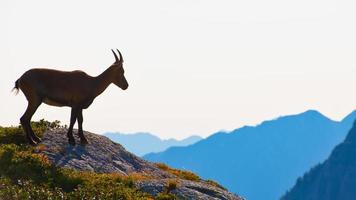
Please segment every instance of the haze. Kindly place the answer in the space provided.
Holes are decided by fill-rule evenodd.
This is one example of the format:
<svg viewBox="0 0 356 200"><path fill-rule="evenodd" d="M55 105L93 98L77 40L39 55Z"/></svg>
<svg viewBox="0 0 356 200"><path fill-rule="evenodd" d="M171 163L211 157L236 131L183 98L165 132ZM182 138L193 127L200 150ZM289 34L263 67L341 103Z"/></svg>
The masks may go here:
<svg viewBox="0 0 356 200"><path fill-rule="evenodd" d="M113 63L114 59L110 49L117 48L123 53L126 76L131 86L125 92L112 84L84 113L84 130L99 133L107 131L136 132L140 131L151 132L163 138L182 138L195 134L206 136L221 129L230 130L248 124L253 124L282 115L302 112L308 109L316 109L334 119L340 119L355 109L356 94L355 90L356 54L355 2L350 0L271 0L267 1L259 0L243 1L191 0L71 1L33 1L1 0L0 5L0 36L1 112L0 125L19 125L19 119L28 104L22 93L16 96L10 93L15 81L27 70L34 67L45 67L63 70L82 70L93 76L100 73ZM42 104L33 119L59 120L68 125L70 113L69 108L52 107Z"/></svg>

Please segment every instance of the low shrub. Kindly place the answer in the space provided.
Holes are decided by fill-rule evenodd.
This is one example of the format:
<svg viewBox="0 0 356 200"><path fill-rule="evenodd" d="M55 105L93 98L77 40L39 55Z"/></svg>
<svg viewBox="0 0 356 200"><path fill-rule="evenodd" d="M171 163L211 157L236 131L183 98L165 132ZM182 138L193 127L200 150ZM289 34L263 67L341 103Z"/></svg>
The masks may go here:
<svg viewBox="0 0 356 200"><path fill-rule="evenodd" d="M173 174L180 178L187 180L194 181L200 181L201 179L200 177L192 172L184 170L180 170L171 168L165 164L163 163L156 163L156 166L162 170Z"/></svg>
<svg viewBox="0 0 356 200"><path fill-rule="evenodd" d="M210 180L206 180L205 182L210 185L220 188L224 190L225 190L227 189L215 181L208 179Z"/></svg>
<svg viewBox="0 0 356 200"><path fill-rule="evenodd" d="M177 180L173 179L169 179L167 183L166 189L167 193L171 193L170 192L178 187L178 183Z"/></svg>
<svg viewBox="0 0 356 200"><path fill-rule="evenodd" d="M25 134L21 126L12 126L10 127L0 127L0 144L16 144L18 145L23 144L27 144L27 140L25 136ZM63 127L67 127L61 125L60 121L57 120L53 122L50 122L43 119L39 120L41 121L31 122L31 126L34 132L37 136L42 137L44 132L49 129L59 128Z"/></svg>
<svg viewBox="0 0 356 200"><path fill-rule="evenodd" d="M158 200L178 200L178 198L174 195L173 194L159 193L156 197L155 199Z"/></svg>
<svg viewBox="0 0 356 200"><path fill-rule="evenodd" d="M162 192L158 193L158 194L155 199L158 200L176 200L178 199L177 196L171 193L172 191L173 190L177 188L178 186L177 180L173 179L169 179L167 182L167 184Z"/></svg>

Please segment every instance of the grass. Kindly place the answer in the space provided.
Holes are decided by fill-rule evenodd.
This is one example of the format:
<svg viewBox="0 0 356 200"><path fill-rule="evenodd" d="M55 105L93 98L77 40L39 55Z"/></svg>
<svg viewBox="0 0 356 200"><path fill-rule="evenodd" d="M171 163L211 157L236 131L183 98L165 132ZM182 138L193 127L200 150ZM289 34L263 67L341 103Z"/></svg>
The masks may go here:
<svg viewBox="0 0 356 200"><path fill-rule="evenodd" d="M157 167L169 173L173 174L182 179L193 181L197 181L195 182L201 181L201 178L192 172L184 170L180 170L171 168L165 164L163 163L155 163Z"/></svg>
<svg viewBox="0 0 356 200"><path fill-rule="evenodd" d="M217 187L224 190L228 190L227 189L215 181L208 179L210 180L206 180L205 182L210 185Z"/></svg>
<svg viewBox="0 0 356 200"><path fill-rule="evenodd" d="M192 172L183 170L175 169L171 168L165 164L163 163L155 163L157 167L164 171L168 172L169 173L173 174L182 179L193 181L197 181L195 182L201 181L201 178L197 175Z"/></svg>
<svg viewBox="0 0 356 200"><path fill-rule="evenodd" d="M171 193L172 191L173 190L177 188L178 187L178 183L176 179L169 179L167 182L167 184L162 192L157 195L156 199L159 200L174 200L178 199L175 195Z"/></svg>
<svg viewBox="0 0 356 200"><path fill-rule="evenodd" d="M21 126L12 126L10 127L0 127L0 200L5 199L51 199L55 200L60 199L117 199L138 200L142 199L173 200L179 199L171 192L180 186L178 178L197 182L202 181L217 187L224 188L214 181L208 180L205 181L195 174L189 171L174 169L162 163L156 163L156 166L162 170L175 175L178 179L169 179L163 191L155 197L136 188L134 182L152 179L155 179L147 174L133 173L128 176L114 173L109 174L89 172L81 172L70 169L57 167L52 164L45 155L37 153L44 151L46 147L42 144L35 147L28 145L25 135ZM63 128L59 121L50 122L43 120L36 122L30 122L35 133L41 138L47 129ZM64 149L57 149L60 154Z"/></svg>
<svg viewBox="0 0 356 200"><path fill-rule="evenodd" d="M13 126L9 127L0 127L0 144L11 144L22 145L27 144L27 140L21 126ZM60 121L49 122L43 119L37 122L31 122L31 126L34 132L40 137L42 137L44 132L49 129L60 128L65 126L60 125Z"/></svg>
<svg viewBox="0 0 356 200"><path fill-rule="evenodd" d="M126 199L130 200L143 199L153 199L152 196L139 190L135 186L134 181L148 177L138 174L134 174L130 176L123 176L119 174L102 174L90 172L81 172L69 169L59 168L51 164L45 155L35 153L46 147L42 146L34 147L27 145L22 127L18 126L16 127L0 127L0 199L81 199ZM33 131L40 136L48 129L61 127L58 121L54 122L49 122L42 120L38 122L32 122Z"/></svg>
<svg viewBox="0 0 356 200"><path fill-rule="evenodd" d="M156 166L162 170L173 174L182 179L199 182L200 181L202 181L212 186L213 186L226 190L223 186L216 182L212 180L203 180L197 175L192 172L184 170L180 170L171 168L165 164L163 163L155 163Z"/></svg>
<svg viewBox="0 0 356 200"><path fill-rule="evenodd" d="M178 187L178 183L176 179L169 179L167 183L166 189L167 193L171 193L170 192Z"/></svg>

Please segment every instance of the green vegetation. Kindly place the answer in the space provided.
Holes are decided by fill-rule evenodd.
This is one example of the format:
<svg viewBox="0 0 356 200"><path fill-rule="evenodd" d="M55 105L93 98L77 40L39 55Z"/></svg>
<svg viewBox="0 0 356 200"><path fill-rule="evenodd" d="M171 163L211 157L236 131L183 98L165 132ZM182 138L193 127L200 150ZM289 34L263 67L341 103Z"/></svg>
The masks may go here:
<svg viewBox="0 0 356 200"><path fill-rule="evenodd" d="M130 199L153 199L150 195L135 188L134 183L140 176L127 177L117 174L101 174L89 172L80 172L68 169L60 168L53 166L49 161L46 156L37 153L42 147L34 147L27 145L22 129L19 125L18 127L0 127L0 199ZM61 127L59 121L51 122L42 120L38 122L32 122L33 131L41 137L47 129Z"/></svg>
<svg viewBox="0 0 356 200"><path fill-rule="evenodd" d="M175 195L168 193L159 193L155 199L158 200L176 200L178 199Z"/></svg>
<svg viewBox="0 0 356 200"><path fill-rule="evenodd" d="M45 145L39 145L34 147L27 144L26 138L21 126L13 126L9 127L0 127L0 200L5 199L35 199L44 200L51 199L55 200L60 199L126 199L131 200L141 199L174 200L179 199L173 193L174 190L179 187L179 180L182 179L199 182L203 180L195 174L189 171L173 169L162 163L156 163L157 167L169 173L176 175L177 177L168 180L163 191L154 197L147 193L141 191L135 187L134 182L148 180L154 178L146 174L138 173L133 173L129 176L125 176L118 174L103 174L91 172L81 172L70 169L57 167L52 164L45 155L38 153L45 150ZM30 122L35 133L41 138L47 129L64 128L59 121L50 122L43 120L36 122ZM222 188L219 184L208 179L205 183Z"/></svg>
<svg viewBox="0 0 356 200"><path fill-rule="evenodd" d="M227 190L227 189L215 181L208 179L210 180L206 180L205 182L210 185L223 189L223 190Z"/></svg>
<svg viewBox="0 0 356 200"><path fill-rule="evenodd" d="M156 199L159 200L174 200L178 199L175 195L171 193L171 191L177 188L178 184L176 179L170 179L167 181L167 185L165 187L164 191L163 191L157 195Z"/></svg>
<svg viewBox="0 0 356 200"><path fill-rule="evenodd" d="M160 168L160 169L173 174L182 179L199 182L197 181L203 181L208 184L222 189L225 190L227 189L223 187L223 186L216 182L212 180L203 180L198 176L192 172L184 170L180 170L171 168L165 164L163 163L155 163L158 168Z"/></svg>
<svg viewBox="0 0 356 200"><path fill-rule="evenodd" d="M0 144L11 144L22 145L27 144L27 141L25 135L21 126L12 126L10 127L0 127ZM42 119L43 120L41 120L37 122L31 122L31 126L34 132L40 137L42 137L43 133L48 129L61 128L66 126L61 126L59 121L49 122Z"/></svg>
<svg viewBox="0 0 356 200"><path fill-rule="evenodd" d="M171 168L165 164L163 163L156 163L156 166L162 170L163 170L172 174L173 174L182 179L193 181L201 181L201 178L192 172L188 171L175 169Z"/></svg>

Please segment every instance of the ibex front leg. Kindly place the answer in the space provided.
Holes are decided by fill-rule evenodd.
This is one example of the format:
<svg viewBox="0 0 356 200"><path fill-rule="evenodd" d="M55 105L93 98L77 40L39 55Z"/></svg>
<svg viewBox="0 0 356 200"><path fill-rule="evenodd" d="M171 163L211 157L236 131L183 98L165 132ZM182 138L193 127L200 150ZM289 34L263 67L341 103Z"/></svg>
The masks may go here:
<svg viewBox="0 0 356 200"><path fill-rule="evenodd" d="M81 108L78 112L78 118L77 116L78 124L78 134L81 140L81 144L83 145L88 144L88 142L83 133L83 129L82 127L83 119L82 110Z"/></svg>
<svg viewBox="0 0 356 200"><path fill-rule="evenodd" d="M67 133L68 139L69 144L74 146L75 144L75 140L73 136L73 127L77 118L78 114L78 110L79 111L77 108L73 107L71 110L70 125Z"/></svg>

